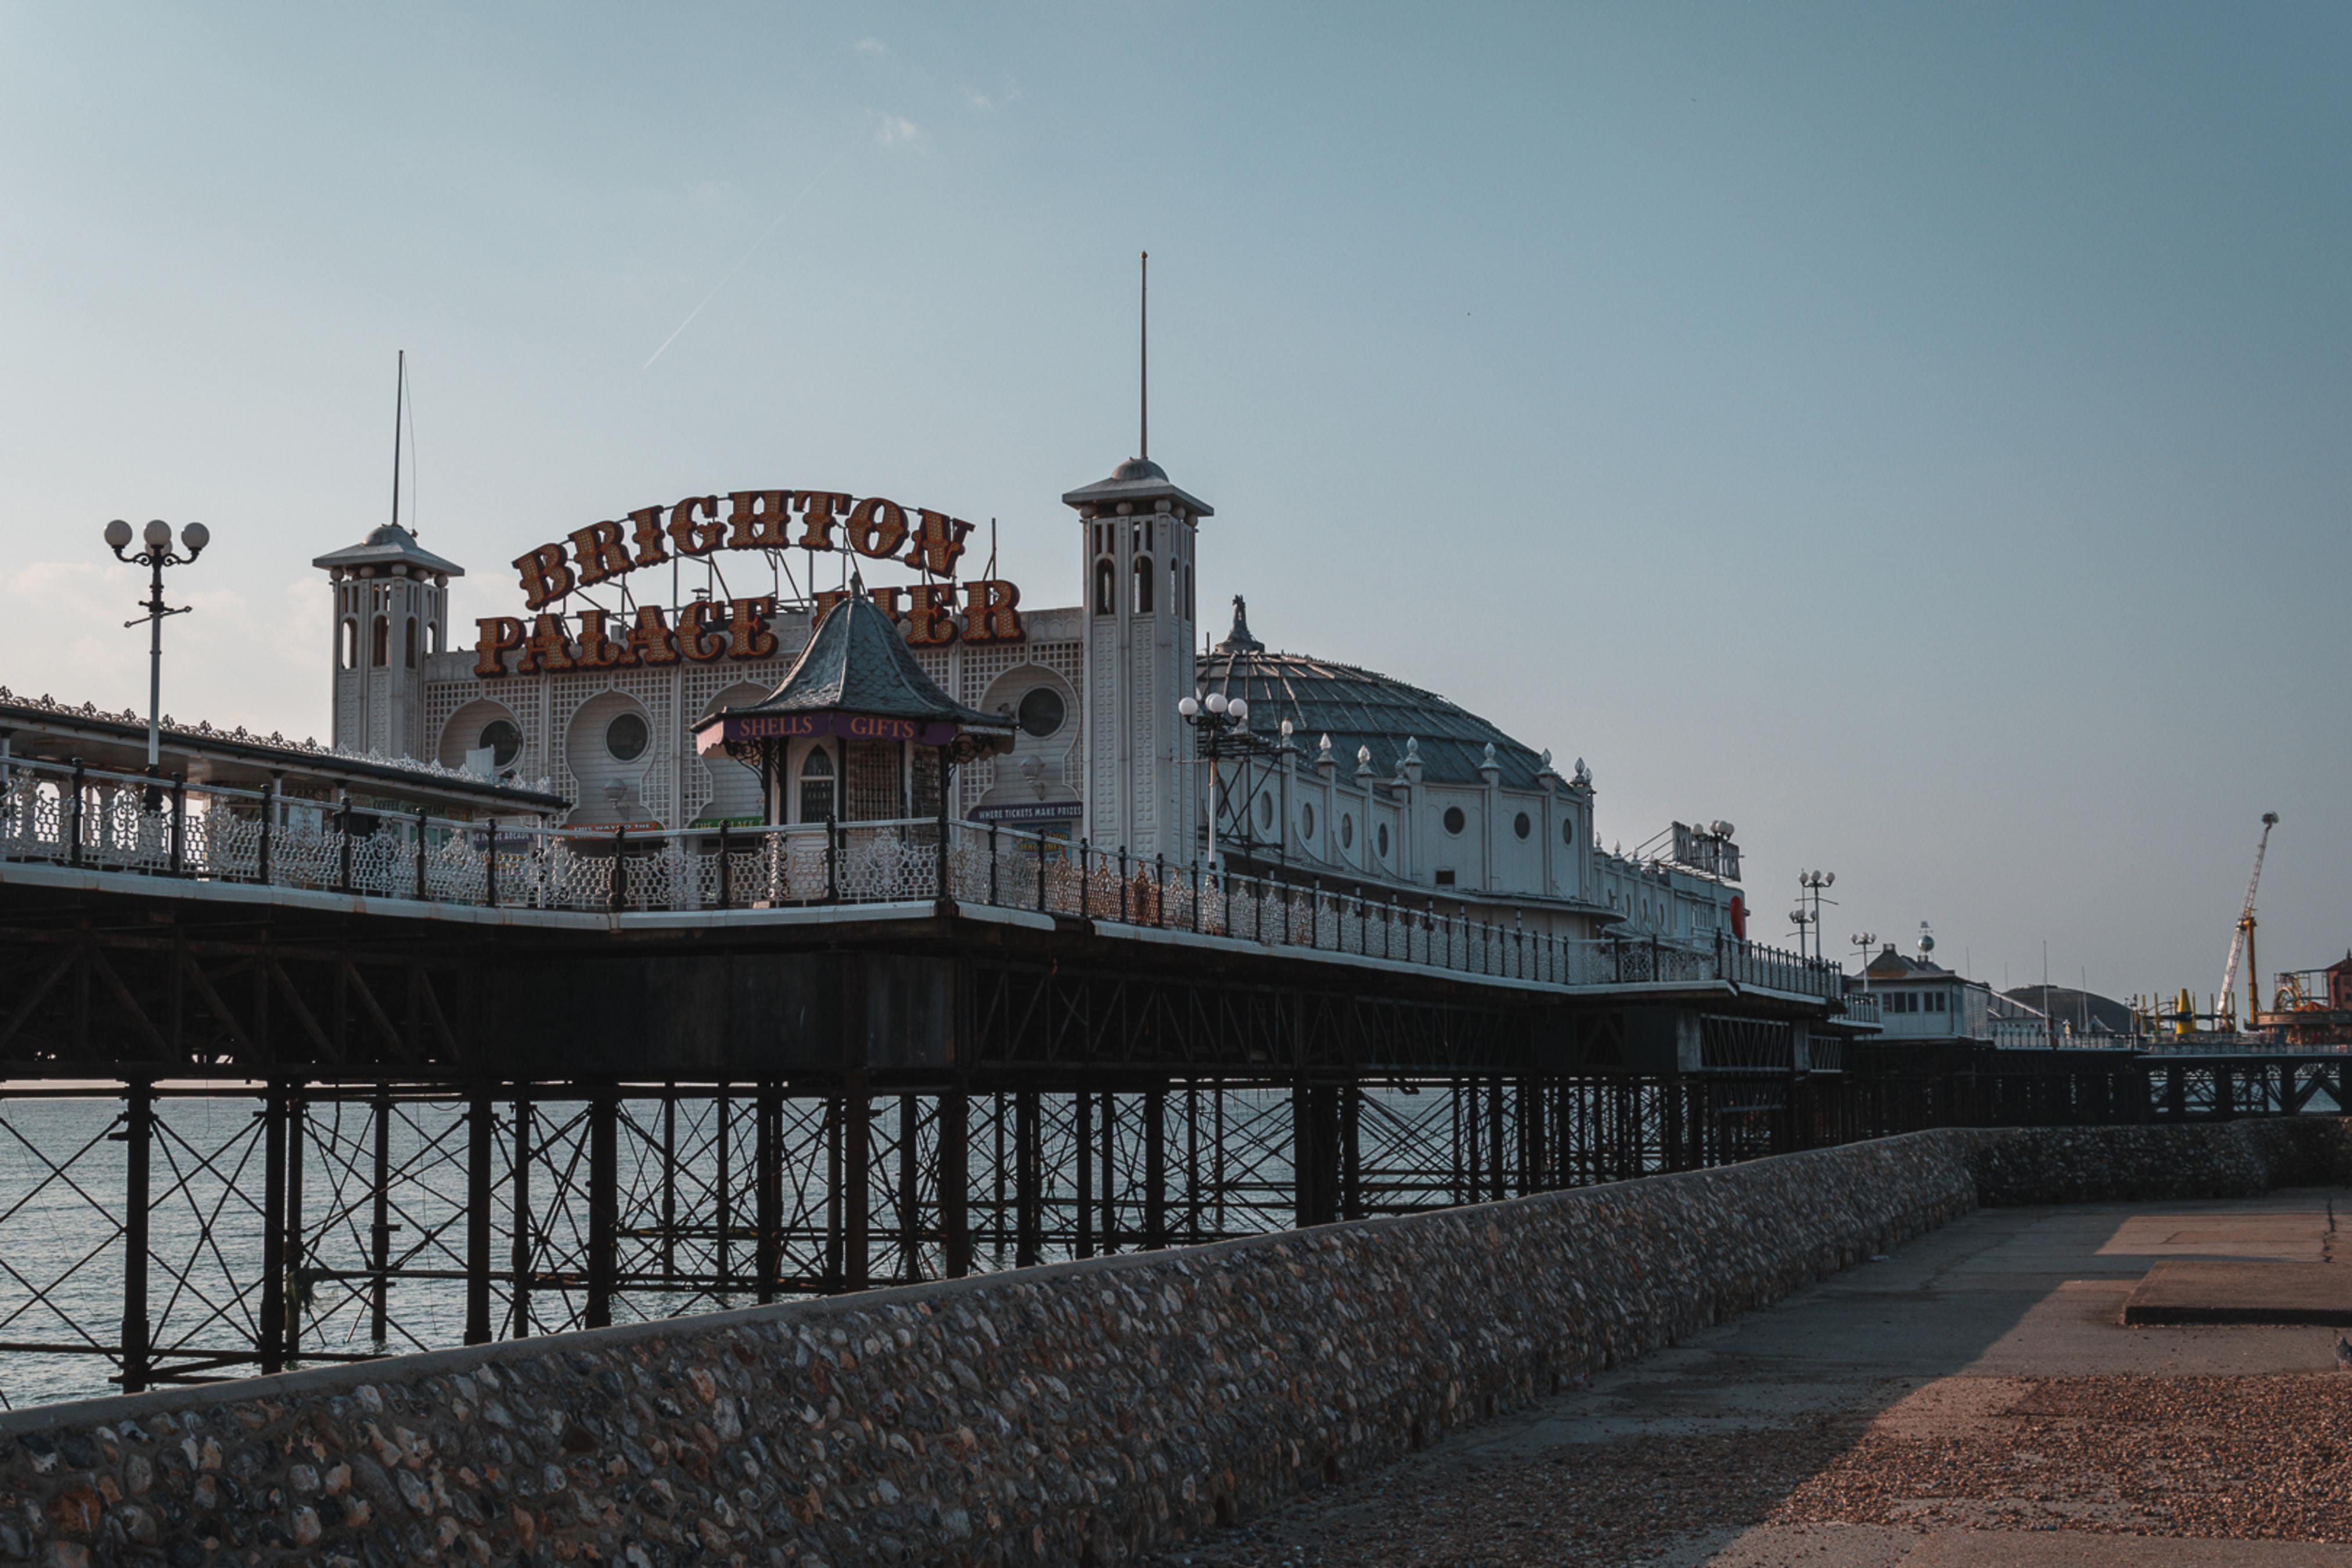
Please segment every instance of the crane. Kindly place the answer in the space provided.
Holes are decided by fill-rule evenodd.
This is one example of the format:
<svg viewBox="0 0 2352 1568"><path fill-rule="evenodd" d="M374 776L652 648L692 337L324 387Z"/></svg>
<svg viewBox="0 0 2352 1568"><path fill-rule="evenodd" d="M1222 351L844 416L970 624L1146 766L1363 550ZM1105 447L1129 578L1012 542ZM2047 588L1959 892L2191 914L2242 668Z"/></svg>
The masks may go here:
<svg viewBox="0 0 2352 1568"><path fill-rule="evenodd" d="M2229 1008L2242 954L2248 969L2249 1005L2246 1026L2252 1028L2261 1009L2259 972L2254 954L2255 898L2270 831L2281 819L2276 812L2265 812L2262 818L2263 828L2242 911L2238 920L2216 1005L2217 1012Z"/></svg>

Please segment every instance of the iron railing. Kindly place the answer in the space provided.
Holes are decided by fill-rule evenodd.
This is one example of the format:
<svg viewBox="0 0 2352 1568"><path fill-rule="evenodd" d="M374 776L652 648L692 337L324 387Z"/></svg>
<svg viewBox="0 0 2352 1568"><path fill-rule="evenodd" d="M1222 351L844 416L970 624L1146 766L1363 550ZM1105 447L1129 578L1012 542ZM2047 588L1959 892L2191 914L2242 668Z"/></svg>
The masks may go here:
<svg viewBox="0 0 2352 1568"><path fill-rule="evenodd" d="M552 826L541 820L455 819L309 799L16 759L0 788L0 858L467 906L619 913L951 902L1004 908L1558 986L1727 984L1845 1001L1846 979L1837 965L1718 934L1706 946L1649 937L1570 938L1550 931L1549 911L1498 911L1394 889L1253 877L989 825L917 818L768 827L725 826L660 831Z"/></svg>

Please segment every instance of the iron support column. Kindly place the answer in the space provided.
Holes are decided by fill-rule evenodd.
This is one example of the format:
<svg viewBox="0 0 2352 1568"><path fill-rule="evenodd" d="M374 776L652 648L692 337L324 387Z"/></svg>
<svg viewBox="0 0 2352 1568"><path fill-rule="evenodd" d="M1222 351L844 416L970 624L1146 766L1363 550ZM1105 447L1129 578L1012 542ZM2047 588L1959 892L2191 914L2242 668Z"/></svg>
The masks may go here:
<svg viewBox="0 0 2352 1568"><path fill-rule="evenodd" d="M589 1214L587 1278L583 1326L590 1329L608 1327L612 1321L612 1300L616 1283L618 1212L617 1129L618 1096L616 1090L597 1089L590 1102Z"/></svg>
<svg viewBox="0 0 2352 1568"><path fill-rule="evenodd" d="M124 1289L121 1328L121 1381L124 1394L141 1393L148 1386L151 1373L150 1321L148 1315L148 1276L150 1237L150 1165L153 1108L152 1086L142 1081L127 1085L124 1138L127 1146L124 1206Z"/></svg>

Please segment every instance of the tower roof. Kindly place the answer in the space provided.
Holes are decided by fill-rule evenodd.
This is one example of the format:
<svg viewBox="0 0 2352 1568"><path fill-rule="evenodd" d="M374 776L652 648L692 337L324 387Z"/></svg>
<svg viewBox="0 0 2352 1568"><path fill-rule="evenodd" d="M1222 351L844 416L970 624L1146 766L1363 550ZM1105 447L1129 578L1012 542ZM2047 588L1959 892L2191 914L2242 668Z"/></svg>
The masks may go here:
<svg viewBox="0 0 2352 1568"><path fill-rule="evenodd" d="M1141 511L1157 510L1157 503L1164 499L1199 517L1213 516L1213 509L1172 482L1160 466L1147 458L1137 457L1121 463L1108 479L1064 493L1063 503L1084 511L1115 511L1124 502Z"/></svg>
<svg viewBox="0 0 2352 1568"><path fill-rule="evenodd" d="M453 576L463 576L464 568L423 548L407 531L395 523L382 525L371 531L362 543L314 558L313 567L329 570L380 566L404 563L415 569Z"/></svg>

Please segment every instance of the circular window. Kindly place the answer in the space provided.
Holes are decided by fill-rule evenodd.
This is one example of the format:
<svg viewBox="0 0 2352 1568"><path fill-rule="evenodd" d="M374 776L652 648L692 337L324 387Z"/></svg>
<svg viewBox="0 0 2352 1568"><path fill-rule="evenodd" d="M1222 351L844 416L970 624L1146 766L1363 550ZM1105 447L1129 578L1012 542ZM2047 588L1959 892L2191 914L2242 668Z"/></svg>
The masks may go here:
<svg viewBox="0 0 2352 1568"><path fill-rule="evenodd" d="M1017 707L1017 721L1023 731L1034 738L1044 739L1055 733L1063 727L1066 717L1066 705L1059 693L1050 688L1040 687L1032 689L1022 698Z"/></svg>
<svg viewBox="0 0 2352 1568"><path fill-rule="evenodd" d="M1562 823L1561 834L1563 844L1571 847L1575 846L1575 821L1571 818Z"/></svg>
<svg viewBox="0 0 2352 1568"><path fill-rule="evenodd" d="M1275 820L1276 807L1271 795L1261 795L1258 801L1257 813L1259 826L1263 829L1271 829Z"/></svg>
<svg viewBox="0 0 2352 1568"><path fill-rule="evenodd" d="M1529 837L1531 830L1531 821L1528 814L1521 812L1515 816L1514 830L1517 837L1523 840Z"/></svg>
<svg viewBox="0 0 2352 1568"><path fill-rule="evenodd" d="M645 752L648 738L648 730L644 719L635 713L623 713L608 723L604 735L605 749L614 759L625 763L634 761Z"/></svg>
<svg viewBox="0 0 2352 1568"><path fill-rule="evenodd" d="M1343 813L1340 830L1341 844L1343 848L1352 847L1353 833L1352 816Z"/></svg>
<svg viewBox="0 0 2352 1568"><path fill-rule="evenodd" d="M494 766L503 768L514 761L519 754L521 743L521 737L518 727L507 719L493 720L481 730L475 748L492 750Z"/></svg>
<svg viewBox="0 0 2352 1568"><path fill-rule="evenodd" d="M1444 830L1450 835L1460 835L1464 830L1465 824L1465 815L1459 806L1449 806L1444 811L1442 820Z"/></svg>
<svg viewBox="0 0 2352 1568"><path fill-rule="evenodd" d="M1390 834L1387 825L1381 824L1377 827L1376 839L1377 853L1384 858L1389 853Z"/></svg>
<svg viewBox="0 0 2352 1568"><path fill-rule="evenodd" d="M1301 823L1303 837L1309 839L1313 837L1315 830L1315 812L1311 803L1302 804Z"/></svg>

